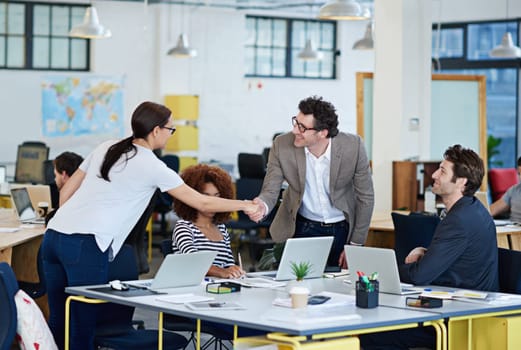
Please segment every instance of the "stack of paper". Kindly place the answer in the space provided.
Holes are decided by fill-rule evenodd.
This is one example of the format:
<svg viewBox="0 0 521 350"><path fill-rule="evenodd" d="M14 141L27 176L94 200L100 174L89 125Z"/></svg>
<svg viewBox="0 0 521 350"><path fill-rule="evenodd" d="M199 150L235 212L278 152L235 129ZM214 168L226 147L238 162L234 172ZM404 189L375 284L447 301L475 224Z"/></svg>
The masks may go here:
<svg viewBox="0 0 521 350"><path fill-rule="evenodd" d="M324 291L315 295L320 295L332 298L322 304L314 305L308 305L308 307L313 308L319 308L350 305L355 305L356 300L354 295L349 295ZM291 308L292 307L291 302L291 298L277 298L273 300L273 305Z"/></svg>
<svg viewBox="0 0 521 350"><path fill-rule="evenodd" d="M211 301L215 299L215 298L207 296L196 295L192 293L188 293L184 294L177 294L161 295L156 297L156 300L166 302L177 304L183 304L193 302L198 302Z"/></svg>

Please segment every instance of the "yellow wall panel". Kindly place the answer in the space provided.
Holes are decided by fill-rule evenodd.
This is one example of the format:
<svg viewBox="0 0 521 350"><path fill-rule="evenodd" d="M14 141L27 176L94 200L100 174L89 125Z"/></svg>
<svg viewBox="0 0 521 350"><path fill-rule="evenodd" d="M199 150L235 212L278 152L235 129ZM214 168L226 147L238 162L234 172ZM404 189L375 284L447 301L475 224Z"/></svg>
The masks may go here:
<svg viewBox="0 0 521 350"><path fill-rule="evenodd" d="M198 128L194 126L190 125L182 125L176 127L176 131L174 135L168 139L165 149L168 152L186 151L193 150L198 150L198 141L199 137L198 132Z"/></svg>
<svg viewBox="0 0 521 350"><path fill-rule="evenodd" d="M185 157L181 156L180 159L180 168L179 172L182 172L185 168L189 166L198 164L198 159L195 157Z"/></svg>
<svg viewBox="0 0 521 350"><path fill-rule="evenodd" d="M174 120L197 120L199 116L199 97L195 95L165 95L165 104L172 112Z"/></svg>

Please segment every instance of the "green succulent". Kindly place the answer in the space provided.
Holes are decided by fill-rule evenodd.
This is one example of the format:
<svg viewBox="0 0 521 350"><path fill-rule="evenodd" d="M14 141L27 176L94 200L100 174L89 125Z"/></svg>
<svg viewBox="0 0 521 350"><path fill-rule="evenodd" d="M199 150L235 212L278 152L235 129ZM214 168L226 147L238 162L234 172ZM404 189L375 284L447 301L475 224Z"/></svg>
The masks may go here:
<svg viewBox="0 0 521 350"><path fill-rule="evenodd" d="M301 262L297 263L293 262L290 262L290 264L292 271L295 276L297 281L300 281L304 279L308 274L311 271L312 265L309 261L305 262Z"/></svg>

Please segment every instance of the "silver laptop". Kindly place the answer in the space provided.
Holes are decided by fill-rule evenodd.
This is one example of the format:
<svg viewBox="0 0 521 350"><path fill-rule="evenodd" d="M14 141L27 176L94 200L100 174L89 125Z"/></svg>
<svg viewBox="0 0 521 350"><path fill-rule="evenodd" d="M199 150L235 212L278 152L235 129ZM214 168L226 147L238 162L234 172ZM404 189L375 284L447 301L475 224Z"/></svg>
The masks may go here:
<svg viewBox="0 0 521 350"><path fill-rule="evenodd" d="M282 281L296 279L291 268L291 263L309 262L312 267L310 273L305 277L306 279L322 277L334 238L330 236L322 237L294 238L286 240L284 249L279 266L277 271L248 274L248 276L255 277L271 277L278 281Z"/></svg>
<svg viewBox="0 0 521 350"><path fill-rule="evenodd" d="M488 196L487 192L482 191L478 191L476 192L475 193L475 197L482 203L485 208L490 214L490 206L488 200ZM494 219L494 222L496 226L504 226L509 225L514 223L510 220L506 220Z"/></svg>
<svg viewBox="0 0 521 350"><path fill-rule="evenodd" d="M127 285L139 288L146 288L151 290L155 290L182 287L196 286L201 284L212 263L217 255L217 251L199 251L194 253L182 254L168 254L164 259L153 280L133 281L125 281Z"/></svg>
<svg viewBox="0 0 521 350"><path fill-rule="evenodd" d="M369 275L375 272L378 272L379 287L379 291L383 293L403 295L410 294L418 294L422 292L423 288L415 288L410 286L406 286L400 283L399 273L394 250L392 249L378 248L358 246L346 245L345 250L347 260L351 276L357 276L356 272L359 271Z"/></svg>
<svg viewBox="0 0 521 350"><path fill-rule="evenodd" d="M12 200L18 216L21 222L27 224L45 224L45 218L38 216L31 202L27 188L22 187L20 188L11 188L11 194Z"/></svg>

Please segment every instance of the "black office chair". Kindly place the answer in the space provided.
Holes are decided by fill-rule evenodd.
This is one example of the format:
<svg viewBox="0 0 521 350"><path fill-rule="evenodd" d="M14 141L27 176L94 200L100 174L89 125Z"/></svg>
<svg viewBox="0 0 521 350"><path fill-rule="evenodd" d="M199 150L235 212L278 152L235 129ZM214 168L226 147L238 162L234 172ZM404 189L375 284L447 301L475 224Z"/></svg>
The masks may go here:
<svg viewBox="0 0 521 350"><path fill-rule="evenodd" d="M240 178L264 179L266 171L264 158L262 154L240 153L238 155L238 167Z"/></svg>
<svg viewBox="0 0 521 350"><path fill-rule="evenodd" d="M39 281L37 282L18 281L18 286L32 298L35 299L44 296L46 293L46 285L45 278L43 270L43 260L41 252L41 247L39 247L37 255L37 269Z"/></svg>
<svg viewBox="0 0 521 350"><path fill-rule="evenodd" d="M44 184L46 179L45 174L44 162L48 160L49 150L45 143L37 141L27 141L18 146L17 157L15 171L15 182L22 183Z"/></svg>
<svg viewBox="0 0 521 350"><path fill-rule="evenodd" d="M498 270L500 292L507 293L521 294L521 251L511 250L510 249L498 248Z"/></svg>
<svg viewBox="0 0 521 350"><path fill-rule="evenodd" d="M134 308L128 306L110 303L97 305L99 315L96 329L95 344L98 348L108 348L114 350L128 350L155 349L158 345L158 330L134 329L132 320L134 312ZM113 261L109 264L109 280L119 279L122 280L133 280L138 278L138 273L136 260L133 249L130 245L124 245ZM184 337L178 334L170 332L163 332L163 341L164 349L183 349L188 344L188 340Z"/></svg>
<svg viewBox="0 0 521 350"><path fill-rule="evenodd" d="M409 215L405 215L393 212L391 214L394 226L395 236L395 251L398 264L403 264L407 255L408 255L411 250L419 246L425 247L429 246L436 228L440 220L437 216L412 213Z"/></svg>
<svg viewBox="0 0 521 350"><path fill-rule="evenodd" d="M0 262L0 326L0 350L9 350L15 338L17 326L17 310L14 298L15 295L18 290L18 287L14 273L9 265L4 262Z"/></svg>
<svg viewBox="0 0 521 350"><path fill-rule="evenodd" d="M202 333L212 336L200 347L203 349L207 349L213 344L215 348L224 349L222 348L229 349L226 342L230 343L233 339L233 333L228 329L219 326L211 322L201 321L201 333ZM165 314L163 324L166 330L178 332L187 332L190 334L188 343L192 343L195 349L196 343L196 320L189 318L175 315ZM161 251L164 257L165 256L172 253L172 239L166 239L161 242Z"/></svg>
<svg viewBox="0 0 521 350"><path fill-rule="evenodd" d="M154 206L154 212L160 214L160 231L162 236L165 237L169 234L167 230L166 214L172 211L172 200L171 196L167 193L163 193L156 191L159 193ZM161 157L160 158L169 168L177 172L179 171L180 161L177 155L168 154Z"/></svg>

